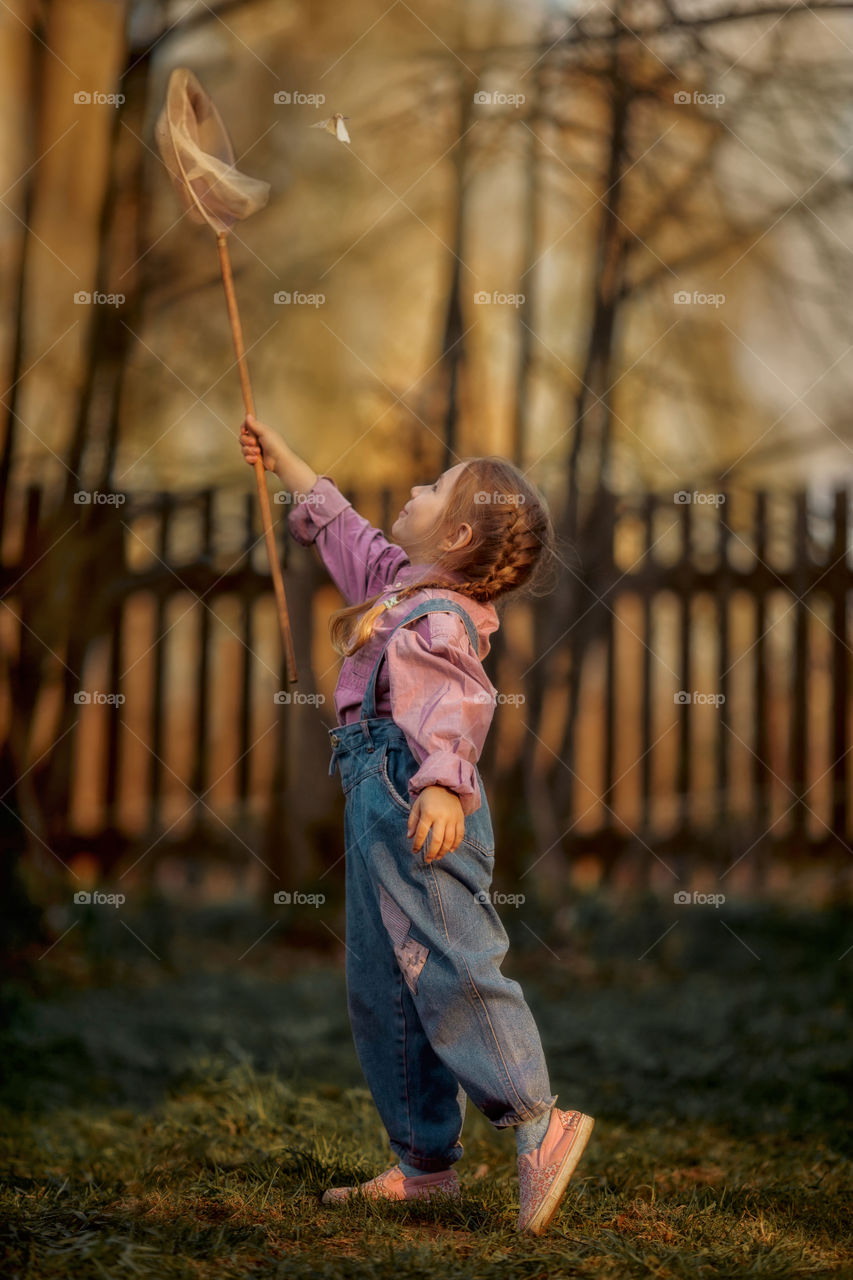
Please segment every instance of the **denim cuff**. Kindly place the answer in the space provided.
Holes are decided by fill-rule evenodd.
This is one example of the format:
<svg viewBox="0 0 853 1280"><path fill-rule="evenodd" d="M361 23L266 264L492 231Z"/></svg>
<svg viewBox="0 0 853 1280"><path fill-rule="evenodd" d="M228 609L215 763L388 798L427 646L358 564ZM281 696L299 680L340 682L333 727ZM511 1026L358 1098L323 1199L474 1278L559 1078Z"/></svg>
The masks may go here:
<svg viewBox="0 0 853 1280"><path fill-rule="evenodd" d="M442 1157L429 1157L412 1153L401 1143L391 1140L389 1144L398 1157L410 1165L420 1170L425 1174L443 1171L460 1159L464 1153L464 1148L461 1142L453 1146Z"/></svg>
<svg viewBox="0 0 853 1280"><path fill-rule="evenodd" d="M538 1118L553 1107L557 1100L557 1095L553 1095L550 1099L545 1099L533 1104L522 1112L521 1109L514 1112L507 1112L501 1118L496 1120L489 1117L493 1126L497 1128L510 1127Z"/></svg>

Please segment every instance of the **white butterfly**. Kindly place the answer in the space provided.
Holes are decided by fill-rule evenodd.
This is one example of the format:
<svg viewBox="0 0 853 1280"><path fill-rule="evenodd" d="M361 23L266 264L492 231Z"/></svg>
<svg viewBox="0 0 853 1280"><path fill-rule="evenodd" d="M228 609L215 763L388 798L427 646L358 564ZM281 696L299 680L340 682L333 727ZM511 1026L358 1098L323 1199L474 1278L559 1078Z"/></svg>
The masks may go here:
<svg viewBox="0 0 853 1280"><path fill-rule="evenodd" d="M344 143L350 143L351 141L348 131L344 123L349 117L344 116L340 113L335 113L330 117L316 123L309 127L322 128L334 135L340 141Z"/></svg>

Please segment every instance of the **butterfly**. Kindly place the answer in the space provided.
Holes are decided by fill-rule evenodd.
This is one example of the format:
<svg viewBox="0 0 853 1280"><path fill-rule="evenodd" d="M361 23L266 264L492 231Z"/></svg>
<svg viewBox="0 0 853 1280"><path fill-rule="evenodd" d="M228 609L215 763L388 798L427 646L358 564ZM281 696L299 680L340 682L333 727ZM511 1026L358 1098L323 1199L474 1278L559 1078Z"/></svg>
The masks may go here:
<svg viewBox="0 0 853 1280"><path fill-rule="evenodd" d="M344 116L340 113L335 113L330 117L315 123L315 124L309 127L322 128L334 135L338 140L344 143L350 143L351 139L344 122L348 117Z"/></svg>

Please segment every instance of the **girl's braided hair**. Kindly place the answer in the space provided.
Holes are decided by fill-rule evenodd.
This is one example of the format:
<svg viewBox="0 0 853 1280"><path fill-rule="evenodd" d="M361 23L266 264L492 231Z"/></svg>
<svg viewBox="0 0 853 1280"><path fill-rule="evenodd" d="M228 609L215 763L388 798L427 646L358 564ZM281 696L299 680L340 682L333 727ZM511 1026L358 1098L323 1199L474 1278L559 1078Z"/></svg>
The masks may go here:
<svg viewBox="0 0 853 1280"><path fill-rule="evenodd" d="M397 601L424 588L446 589L482 602L495 601L525 586L531 594L554 550L553 526L545 498L511 462L496 455L469 459L458 475L441 518L429 532L431 540L438 543L444 535L453 536L463 522L471 526L472 536L468 544L454 551L443 551L432 567L434 572L394 593ZM379 601L385 589L370 598L335 612L330 619L329 628L333 648L345 657L355 653L372 635L375 621L386 605ZM441 577L442 568L464 575L461 582Z"/></svg>

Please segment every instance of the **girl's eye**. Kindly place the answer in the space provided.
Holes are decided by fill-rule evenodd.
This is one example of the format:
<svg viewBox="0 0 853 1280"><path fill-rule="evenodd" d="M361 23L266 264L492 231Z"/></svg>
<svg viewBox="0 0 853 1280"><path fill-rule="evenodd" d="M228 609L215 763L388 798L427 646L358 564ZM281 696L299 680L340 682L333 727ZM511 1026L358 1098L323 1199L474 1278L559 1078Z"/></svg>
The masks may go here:
<svg viewBox="0 0 853 1280"><path fill-rule="evenodd" d="M431 486L433 491L435 491L436 490L438 485L438 481L437 481Z"/></svg>

